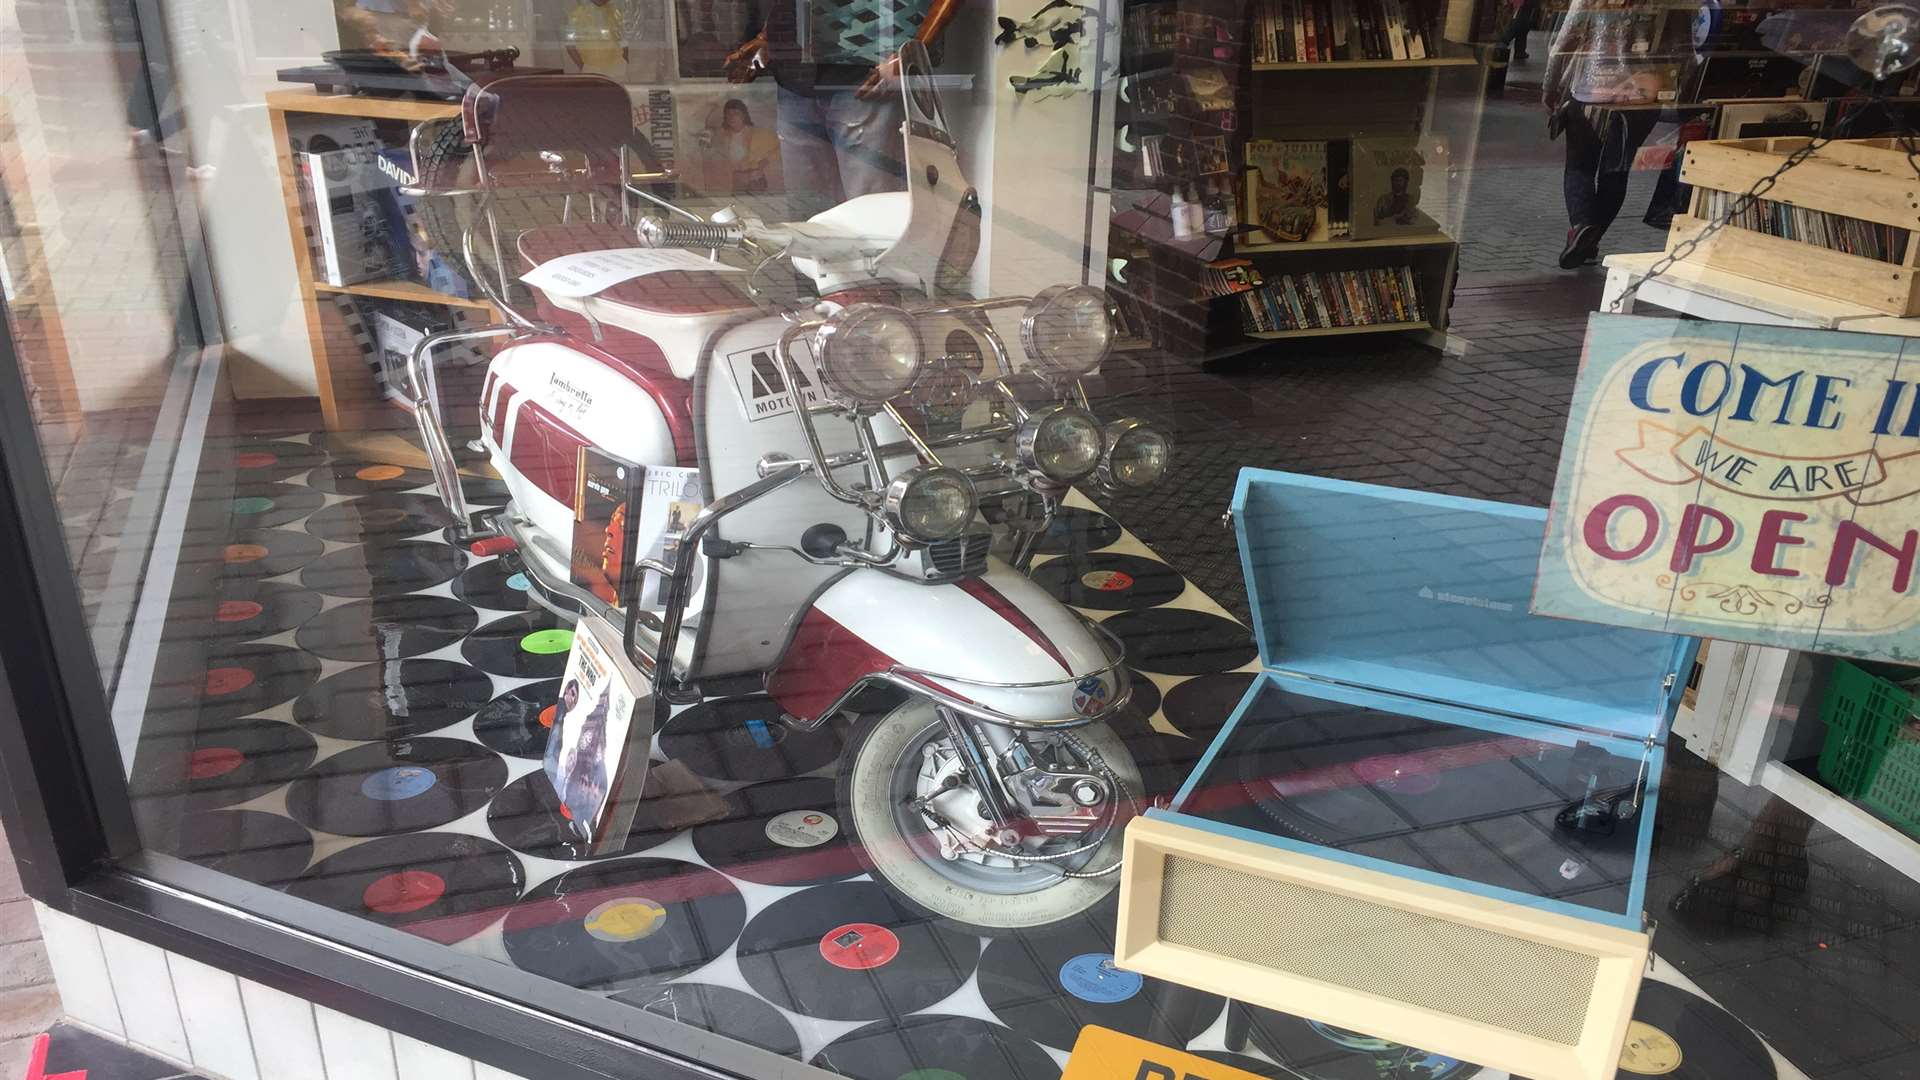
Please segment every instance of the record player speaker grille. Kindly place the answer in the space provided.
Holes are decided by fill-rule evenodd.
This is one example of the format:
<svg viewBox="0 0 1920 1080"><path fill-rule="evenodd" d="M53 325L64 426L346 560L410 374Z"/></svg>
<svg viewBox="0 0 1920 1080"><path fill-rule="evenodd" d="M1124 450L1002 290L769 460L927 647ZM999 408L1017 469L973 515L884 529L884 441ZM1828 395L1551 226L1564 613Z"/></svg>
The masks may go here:
<svg viewBox="0 0 1920 1080"><path fill-rule="evenodd" d="M1579 1043L1586 1025L1599 962L1596 957L1547 944L1175 855L1166 858L1159 914L1159 937L1166 942L1482 1023L1569 1047Z"/></svg>

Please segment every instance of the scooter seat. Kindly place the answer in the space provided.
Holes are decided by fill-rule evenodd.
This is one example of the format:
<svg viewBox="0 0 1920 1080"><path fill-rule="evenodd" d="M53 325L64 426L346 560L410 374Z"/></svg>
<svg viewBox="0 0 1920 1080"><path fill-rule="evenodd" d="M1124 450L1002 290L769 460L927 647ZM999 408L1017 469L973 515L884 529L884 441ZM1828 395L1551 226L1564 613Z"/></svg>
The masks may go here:
<svg viewBox="0 0 1920 1080"><path fill-rule="evenodd" d="M703 315L757 306L744 287L744 274L730 272L672 271L635 278L618 284L594 296L593 316L619 326L622 307L643 315L664 316ZM632 227L603 222L567 224L537 227L520 234L517 251L527 270L563 255L639 246ZM566 298L548 297L561 307L579 311L579 301Z"/></svg>

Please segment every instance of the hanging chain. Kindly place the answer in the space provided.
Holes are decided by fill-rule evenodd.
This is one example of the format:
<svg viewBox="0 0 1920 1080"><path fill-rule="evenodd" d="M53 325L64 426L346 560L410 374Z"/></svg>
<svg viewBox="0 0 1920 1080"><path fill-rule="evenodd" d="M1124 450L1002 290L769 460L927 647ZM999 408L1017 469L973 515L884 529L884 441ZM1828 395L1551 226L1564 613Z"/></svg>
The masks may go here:
<svg viewBox="0 0 1920 1080"><path fill-rule="evenodd" d="M1783 174L1801 164L1819 150L1839 137L1837 130L1835 136L1817 136L1785 158L1775 170L1754 183L1747 191L1729 205L1725 211L1690 238L1684 241L1651 265L1645 274L1630 282L1605 310L1617 314L1642 286L1665 273L1693 252L1700 244L1747 211L1769 191ZM1906 125L1903 111L1898 113L1901 129L1896 137L1916 178L1920 178L1920 145L1916 144L1912 129ZM1886 100L1876 93L1872 101Z"/></svg>

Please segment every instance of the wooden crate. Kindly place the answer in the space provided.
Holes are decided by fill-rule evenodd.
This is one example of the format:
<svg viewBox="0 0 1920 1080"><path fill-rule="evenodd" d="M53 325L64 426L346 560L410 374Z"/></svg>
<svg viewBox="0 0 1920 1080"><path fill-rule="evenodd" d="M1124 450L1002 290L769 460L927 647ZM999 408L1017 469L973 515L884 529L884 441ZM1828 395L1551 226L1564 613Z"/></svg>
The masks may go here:
<svg viewBox="0 0 1920 1080"><path fill-rule="evenodd" d="M1779 178L1764 198L1810 210L1846 216L1910 231L1901 260L1890 263L1728 224L1704 241L1682 261L1849 302L1897 316L1920 315L1920 179L1892 138L1831 142ZM1712 218L1706 209L1709 189L1741 195L1809 140L1797 137L1693 142L1687 145L1681 179L1695 188L1690 213L1675 215L1665 247L1669 252L1703 231Z"/></svg>

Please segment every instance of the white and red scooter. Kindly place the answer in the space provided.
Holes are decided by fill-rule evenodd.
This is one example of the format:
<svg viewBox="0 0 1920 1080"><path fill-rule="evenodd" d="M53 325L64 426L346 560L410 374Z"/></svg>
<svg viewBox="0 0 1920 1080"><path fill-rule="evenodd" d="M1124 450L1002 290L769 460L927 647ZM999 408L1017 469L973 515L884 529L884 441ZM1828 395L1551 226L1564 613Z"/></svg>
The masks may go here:
<svg viewBox="0 0 1920 1080"><path fill-rule="evenodd" d="M1132 694L1119 641L1030 582L1022 571L1070 486L1143 487L1165 475L1170 441L1138 420L1096 421L1079 381L1107 356L1114 331L1105 294L1089 286L1056 286L1034 296L958 301L931 299L939 269L972 263L979 207L959 168L922 51L910 46L902 68L908 191L861 196L803 223L771 224L730 214L634 219L621 246L723 249L749 256L753 272L655 274L587 299L542 295L537 319L513 315L514 325L436 335L415 352L412 375L421 426L443 495L462 523L470 519L436 403L433 347L482 334L508 337L486 372L481 441L513 501L475 528L511 537L539 594L560 610L606 610L568 580L573 462L582 443L641 464L697 464L713 497L687 529L675 558L639 564L665 578L662 607L630 618L634 649L668 703L699 701L700 681L756 672L792 727L810 730L841 714L857 693L881 683L905 692L904 705L856 721L838 768L841 819L874 877L915 908L994 934L1051 923L1085 911L1114 889L1125 819L1137 809L1142 784L1132 757L1104 723ZM751 296L753 280L782 257L816 284L820 298L780 307ZM1013 531L1010 562L988 557L995 526ZM520 238L522 254L542 255L548 229ZM476 143L481 183L462 194L487 198L485 147Z"/></svg>

